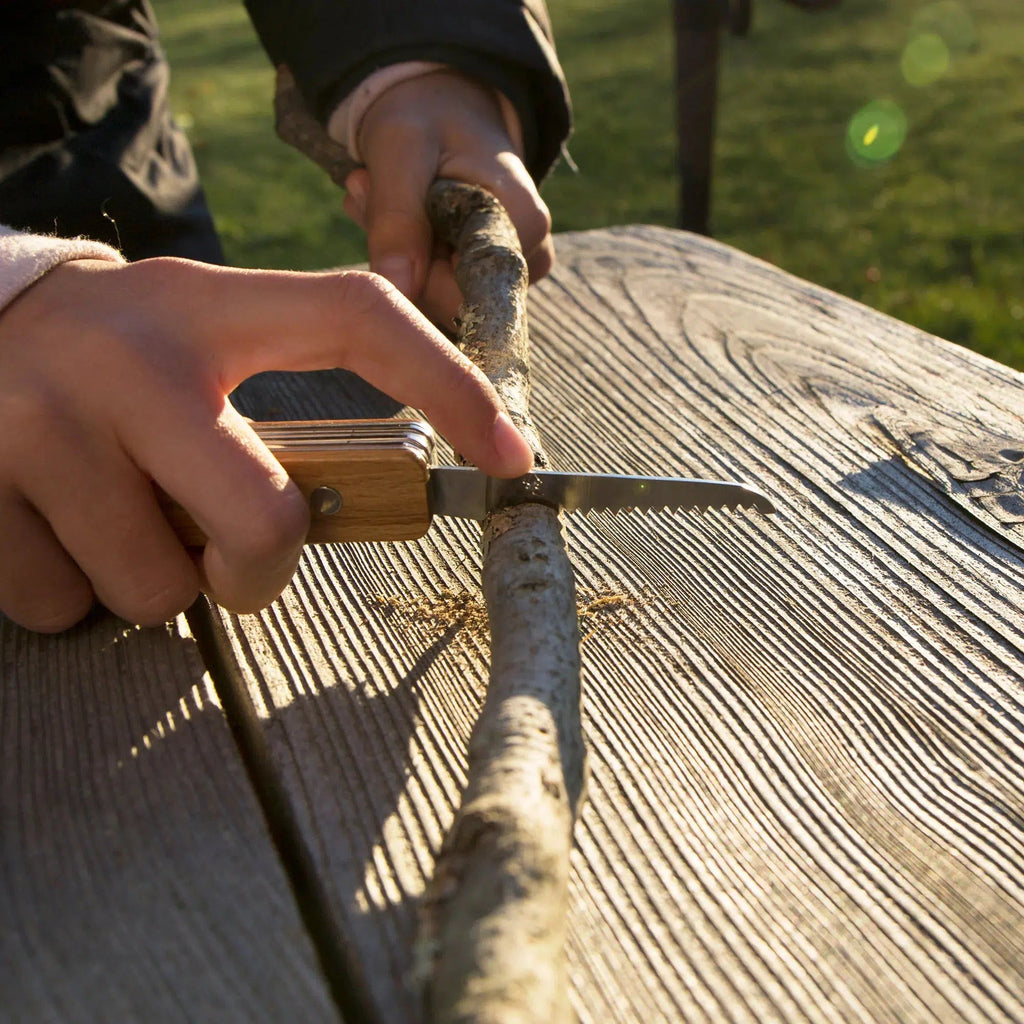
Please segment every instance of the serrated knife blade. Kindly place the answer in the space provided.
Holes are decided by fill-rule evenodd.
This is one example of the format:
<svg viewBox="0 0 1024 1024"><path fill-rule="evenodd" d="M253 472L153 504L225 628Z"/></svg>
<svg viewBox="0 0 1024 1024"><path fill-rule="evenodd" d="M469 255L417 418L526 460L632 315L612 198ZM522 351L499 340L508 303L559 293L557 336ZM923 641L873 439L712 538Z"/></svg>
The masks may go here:
<svg viewBox="0 0 1024 1024"><path fill-rule="evenodd" d="M538 471L514 480L495 479L471 468L445 466L431 468L428 485L428 498L431 514L481 520L491 511L528 501L538 502L569 512L677 509L748 508L764 513L773 513L776 507L765 494L741 482L666 477Z"/></svg>

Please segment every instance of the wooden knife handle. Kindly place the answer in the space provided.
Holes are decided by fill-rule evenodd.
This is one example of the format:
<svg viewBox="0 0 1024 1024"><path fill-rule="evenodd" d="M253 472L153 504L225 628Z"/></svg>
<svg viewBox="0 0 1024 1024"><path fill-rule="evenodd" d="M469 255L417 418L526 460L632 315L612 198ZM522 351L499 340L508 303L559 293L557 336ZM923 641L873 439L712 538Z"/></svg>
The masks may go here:
<svg viewBox="0 0 1024 1024"><path fill-rule="evenodd" d="M417 421L361 420L357 421L310 421L255 423L251 424L310 502L311 521L306 543L349 541L413 540L425 534L431 522L427 487L434 436L427 425ZM160 491L161 508L182 542L196 548L205 544L207 536L181 505Z"/></svg>

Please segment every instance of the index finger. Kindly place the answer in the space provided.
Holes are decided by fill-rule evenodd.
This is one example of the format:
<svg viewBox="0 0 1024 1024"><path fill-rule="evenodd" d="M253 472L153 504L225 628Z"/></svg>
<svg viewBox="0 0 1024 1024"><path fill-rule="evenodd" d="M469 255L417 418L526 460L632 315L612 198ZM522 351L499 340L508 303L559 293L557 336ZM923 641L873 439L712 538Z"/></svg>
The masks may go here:
<svg viewBox="0 0 1024 1024"><path fill-rule="evenodd" d="M378 275L355 271L317 274L276 271L244 271L204 266L191 280L191 300L184 316L190 318L193 335L214 361L223 393L228 393L249 376L269 370L349 369L402 403L418 408L464 457L491 475L513 477L532 469L531 449L510 421L496 393L481 371L392 286Z"/></svg>

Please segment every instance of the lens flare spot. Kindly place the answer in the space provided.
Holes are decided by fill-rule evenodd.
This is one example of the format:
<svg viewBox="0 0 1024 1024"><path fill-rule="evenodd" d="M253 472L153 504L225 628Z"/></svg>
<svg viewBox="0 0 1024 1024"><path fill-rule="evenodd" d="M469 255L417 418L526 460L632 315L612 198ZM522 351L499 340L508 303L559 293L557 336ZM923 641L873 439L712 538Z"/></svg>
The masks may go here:
<svg viewBox="0 0 1024 1024"><path fill-rule="evenodd" d="M901 69L904 79L913 86L924 86L933 83L948 70L950 62L950 50L942 36L934 32L922 32L911 39L904 49L901 59Z"/></svg>
<svg viewBox="0 0 1024 1024"><path fill-rule="evenodd" d="M906 137L907 125L904 113L896 103L888 100L878 100L867 104L855 113L849 123L846 135L846 148L851 159L860 166L876 166L890 159L899 151Z"/></svg>

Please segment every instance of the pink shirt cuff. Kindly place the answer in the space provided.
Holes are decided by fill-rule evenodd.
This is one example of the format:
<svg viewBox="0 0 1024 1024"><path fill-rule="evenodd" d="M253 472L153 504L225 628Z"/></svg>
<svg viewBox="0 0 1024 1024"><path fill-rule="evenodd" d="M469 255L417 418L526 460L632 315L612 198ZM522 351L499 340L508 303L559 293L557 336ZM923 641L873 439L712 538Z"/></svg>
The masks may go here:
<svg viewBox="0 0 1024 1024"><path fill-rule="evenodd" d="M125 262L120 253L109 245L85 239L63 239L47 236L30 234L0 225L0 311L4 308L27 288L54 267L74 259L103 259L121 263Z"/></svg>

